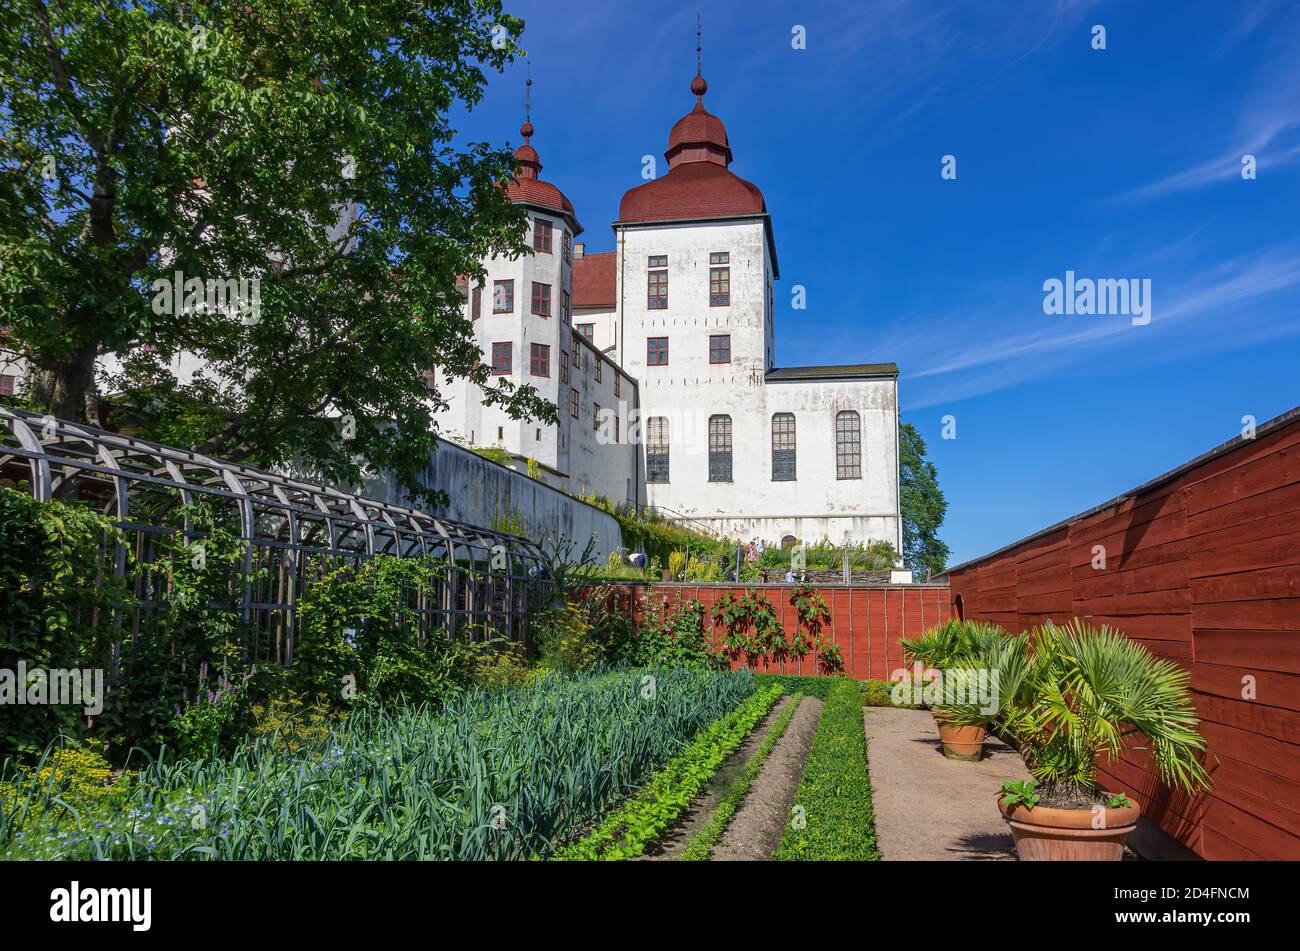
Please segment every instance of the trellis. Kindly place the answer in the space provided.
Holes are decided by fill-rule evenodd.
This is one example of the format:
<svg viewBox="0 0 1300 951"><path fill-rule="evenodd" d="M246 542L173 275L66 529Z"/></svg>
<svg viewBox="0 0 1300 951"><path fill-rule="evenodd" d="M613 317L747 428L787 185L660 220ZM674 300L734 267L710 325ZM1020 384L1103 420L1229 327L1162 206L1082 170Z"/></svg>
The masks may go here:
<svg viewBox="0 0 1300 951"><path fill-rule="evenodd" d="M166 610L171 565L160 554L163 540L179 535L188 546L208 535L192 521L192 506L201 499L230 515L243 545L242 596L228 607L239 613L248 640L244 651L250 661L293 663L298 598L308 584L337 567L382 555L436 559L443 566L430 590L411 597L419 622L415 637L439 633L480 638L499 635L519 642L527 638L528 616L542 606L550 584L541 551L527 539L469 525L307 481L218 460L211 457L51 417L0 407L0 480L24 487L38 501L71 497L102 512L123 532L124 541L104 553L105 570L125 578L129 552L140 569L132 573L135 601L129 616L118 619L125 638L140 630L146 612Z"/></svg>

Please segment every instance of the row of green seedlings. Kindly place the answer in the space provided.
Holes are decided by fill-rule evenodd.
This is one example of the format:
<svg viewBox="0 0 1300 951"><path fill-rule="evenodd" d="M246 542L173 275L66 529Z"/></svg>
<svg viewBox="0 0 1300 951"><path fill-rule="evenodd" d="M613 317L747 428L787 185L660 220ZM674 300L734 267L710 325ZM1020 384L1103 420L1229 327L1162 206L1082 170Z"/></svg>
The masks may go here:
<svg viewBox="0 0 1300 951"><path fill-rule="evenodd" d="M617 860L637 857L675 823L722 764L738 747L785 691L779 684L769 684L760 688L733 711L704 730L684 749L651 777L648 783L584 837L558 850L554 857L565 860Z"/></svg>
<svg viewBox="0 0 1300 951"><path fill-rule="evenodd" d="M863 695L861 686L852 680L842 680L829 690L788 824L774 858L778 860L874 860L880 857L876 842L863 720Z"/></svg>
<svg viewBox="0 0 1300 951"><path fill-rule="evenodd" d="M704 861L709 859L712 848L726 831L755 779L765 764L772 750L780 740L803 699L803 695L796 693L771 726L761 743L747 762L742 772L732 780L704 827L691 838L681 856L683 861Z"/></svg>

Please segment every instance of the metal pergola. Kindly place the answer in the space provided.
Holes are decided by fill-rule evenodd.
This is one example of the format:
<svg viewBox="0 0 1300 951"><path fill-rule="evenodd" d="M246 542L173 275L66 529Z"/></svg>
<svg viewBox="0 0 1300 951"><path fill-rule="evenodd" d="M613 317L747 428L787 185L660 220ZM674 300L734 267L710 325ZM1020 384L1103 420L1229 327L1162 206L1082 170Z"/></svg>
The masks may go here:
<svg viewBox="0 0 1300 951"><path fill-rule="evenodd" d="M73 498L110 518L125 535L126 543L105 547L105 568L124 578L128 544L139 570L133 573L136 607L122 622L124 638L139 632L143 614L166 609L170 563L160 553L160 540L180 534L186 546L204 537L185 509L203 498L228 517L244 543L242 599L230 606L243 620L248 660L293 663L297 599L307 584L338 567L380 555L436 559L445 567L433 589L412 604L420 619L417 638L437 632L479 639L499 635L518 642L527 638L527 617L541 606L549 585L539 548L527 539L438 517L420 511L351 494L329 486L259 470L116 433L0 406L0 481L21 486L39 501Z"/></svg>

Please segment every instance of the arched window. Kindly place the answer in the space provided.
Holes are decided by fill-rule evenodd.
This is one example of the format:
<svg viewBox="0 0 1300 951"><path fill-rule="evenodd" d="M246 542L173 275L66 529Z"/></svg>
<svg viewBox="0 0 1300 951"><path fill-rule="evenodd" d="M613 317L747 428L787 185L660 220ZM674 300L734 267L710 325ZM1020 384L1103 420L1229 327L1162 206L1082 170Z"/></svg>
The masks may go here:
<svg viewBox="0 0 1300 951"><path fill-rule="evenodd" d="M646 432L646 483L669 483L669 425L666 417L652 417L647 419Z"/></svg>
<svg viewBox="0 0 1300 951"><path fill-rule="evenodd" d="M792 413L775 413L772 418L772 481L791 481L796 479L796 429L795 418Z"/></svg>
<svg viewBox="0 0 1300 951"><path fill-rule="evenodd" d="M714 415L709 418L709 482L732 482L732 421L730 415Z"/></svg>
<svg viewBox="0 0 1300 951"><path fill-rule="evenodd" d="M859 414L854 410L840 411L836 417L836 458L838 479L861 479L861 439Z"/></svg>

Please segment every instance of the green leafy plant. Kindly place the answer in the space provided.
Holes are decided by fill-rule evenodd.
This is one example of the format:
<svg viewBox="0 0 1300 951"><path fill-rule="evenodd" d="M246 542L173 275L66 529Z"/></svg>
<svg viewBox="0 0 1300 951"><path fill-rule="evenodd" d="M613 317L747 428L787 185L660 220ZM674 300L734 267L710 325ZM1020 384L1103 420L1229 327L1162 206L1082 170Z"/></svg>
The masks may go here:
<svg viewBox="0 0 1300 951"><path fill-rule="evenodd" d="M999 626L976 621L950 620L929 629L919 638L899 639L908 664L918 663L930 668L942 669L970 662L982 654L1006 634Z"/></svg>
<svg viewBox="0 0 1300 951"><path fill-rule="evenodd" d="M776 608L768 598L752 588L740 596L725 593L712 606L711 616L715 626L724 629L723 651L732 660L742 656L750 667L783 660L788 656L790 648Z"/></svg>
<svg viewBox="0 0 1300 951"><path fill-rule="evenodd" d="M1037 805L1041 798L1036 790L1036 782L1032 780L1002 782L1001 791L1002 800L1007 807L1019 805L1031 810Z"/></svg>

